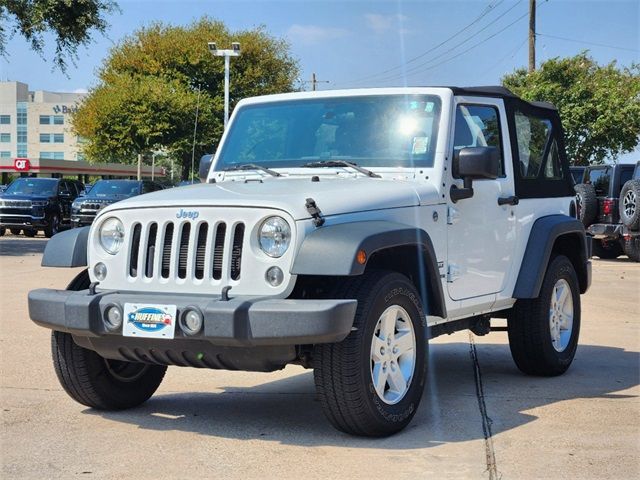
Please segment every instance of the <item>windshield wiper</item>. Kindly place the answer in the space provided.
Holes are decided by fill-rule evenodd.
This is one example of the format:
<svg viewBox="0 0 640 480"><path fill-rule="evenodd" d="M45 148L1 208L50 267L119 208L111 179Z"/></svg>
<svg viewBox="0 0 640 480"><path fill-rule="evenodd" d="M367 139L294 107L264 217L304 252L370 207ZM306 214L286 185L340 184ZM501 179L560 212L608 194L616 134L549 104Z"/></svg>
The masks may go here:
<svg viewBox="0 0 640 480"><path fill-rule="evenodd" d="M268 174L275 177L280 177L283 175L271 169L256 164L248 163L223 169L226 171L237 171L254 170L258 170Z"/></svg>
<svg viewBox="0 0 640 480"><path fill-rule="evenodd" d="M308 168L314 168L337 167L349 167L371 178L381 178L381 176L365 168L361 167L354 163L343 160L332 160L328 161L322 161L310 162L302 165L301 167Z"/></svg>

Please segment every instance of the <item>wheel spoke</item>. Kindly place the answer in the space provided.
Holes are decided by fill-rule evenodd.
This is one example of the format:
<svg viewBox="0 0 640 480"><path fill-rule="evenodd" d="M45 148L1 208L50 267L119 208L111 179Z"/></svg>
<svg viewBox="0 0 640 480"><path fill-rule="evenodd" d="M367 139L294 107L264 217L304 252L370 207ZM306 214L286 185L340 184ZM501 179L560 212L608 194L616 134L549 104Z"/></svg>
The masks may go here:
<svg viewBox="0 0 640 480"><path fill-rule="evenodd" d="M405 379L398 365L393 369L387 370L389 371L388 380L391 388L396 394L402 395L407 387L406 379Z"/></svg>
<svg viewBox="0 0 640 480"><path fill-rule="evenodd" d="M382 366L382 363L376 363L373 368L372 373L374 387L380 398L384 398L384 395L387 382L388 374L388 369L385 371Z"/></svg>
<svg viewBox="0 0 640 480"><path fill-rule="evenodd" d="M395 346L398 348L394 355L398 356L402 355L414 349L414 344L412 335L410 331L400 332L395 339Z"/></svg>
<svg viewBox="0 0 640 480"><path fill-rule="evenodd" d="M389 309L384 315L380 327L380 337L384 339L392 338L395 332L395 327L397 316L397 312L393 309Z"/></svg>
<svg viewBox="0 0 640 480"><path fill-rule="evenodd" d="M372 347L372 353L371 351L372 360L376 363L384 361L385 357L384 357L382 352L386 352L387 345L384 341L377 336L374 335Z"/></svg>
<svg viewBox="0 0 640 480"><path fill-rule="evenodd" d="M560 311L564 305L566 301L568 294L568 288L566 288L563 284L559 289L558 307L558 311Z"/></svg>

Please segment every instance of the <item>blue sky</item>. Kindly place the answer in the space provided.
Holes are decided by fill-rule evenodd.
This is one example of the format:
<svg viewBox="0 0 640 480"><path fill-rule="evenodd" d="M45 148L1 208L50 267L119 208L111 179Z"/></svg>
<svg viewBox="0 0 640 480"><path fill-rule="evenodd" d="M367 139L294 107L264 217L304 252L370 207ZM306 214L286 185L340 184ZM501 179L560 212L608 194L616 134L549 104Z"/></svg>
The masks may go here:
<svg viewBox="0 0 640 480"><path fill-rule="evenodd" d="M27 82L32 89L70 91L87 89L95 84L95 71L114 44L140 27L155 21L185 25L205 14L221 20L233 30L265 25L270 34L290 40L292 54L299 59L303 79L308 80L315 71L319 80L331 82L319 84L320 89L402 85L466 85L497 84L503 75L527 64L527 22L528 0L424 1L363 1L353 0L331 1L190 1L166 0L130 1L120 0L121 13L110 16L111 26L106 37L97 35L89 49L81 49L76 67L70 66L67 77L52 68L52 64L31 52L27 43L17 36L8 43L9 57L0 61L0 78ZM614 60L624 66L640 62L640 1L592 1L538 0L537 27L537 62L557 56L570 56L587 49L598 62L605 63Z"/></svg>

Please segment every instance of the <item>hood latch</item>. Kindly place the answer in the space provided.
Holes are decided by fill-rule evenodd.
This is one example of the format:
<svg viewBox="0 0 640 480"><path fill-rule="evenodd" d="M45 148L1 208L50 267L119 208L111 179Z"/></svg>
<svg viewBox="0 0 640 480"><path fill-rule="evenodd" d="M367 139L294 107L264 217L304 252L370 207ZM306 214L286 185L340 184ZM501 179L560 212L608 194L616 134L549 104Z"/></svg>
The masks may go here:
<svg viewBox="0 0 640 480"><path fill-rule="evenodd" d="M305 207L306 209L313 219L313 222L316 227L321 227L325 223L325 219L323 218L321 210L317 206L315 200L311 198L306 199Z"/></svg>

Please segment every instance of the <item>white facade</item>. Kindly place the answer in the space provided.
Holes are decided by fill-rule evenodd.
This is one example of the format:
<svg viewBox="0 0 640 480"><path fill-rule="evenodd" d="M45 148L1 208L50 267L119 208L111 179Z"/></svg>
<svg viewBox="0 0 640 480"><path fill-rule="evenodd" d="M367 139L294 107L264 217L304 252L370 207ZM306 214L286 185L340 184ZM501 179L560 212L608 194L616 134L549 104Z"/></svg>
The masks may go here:
<svg viewBox="0 0 640 480"><path fill-rule="evenodd" d="M0 158L9 159L20 158L62 160L82 160L78 137L72 131L70 120L71 114L86 94L40 91L30 91L27 84L13 81L0 82Z"/></svg>

